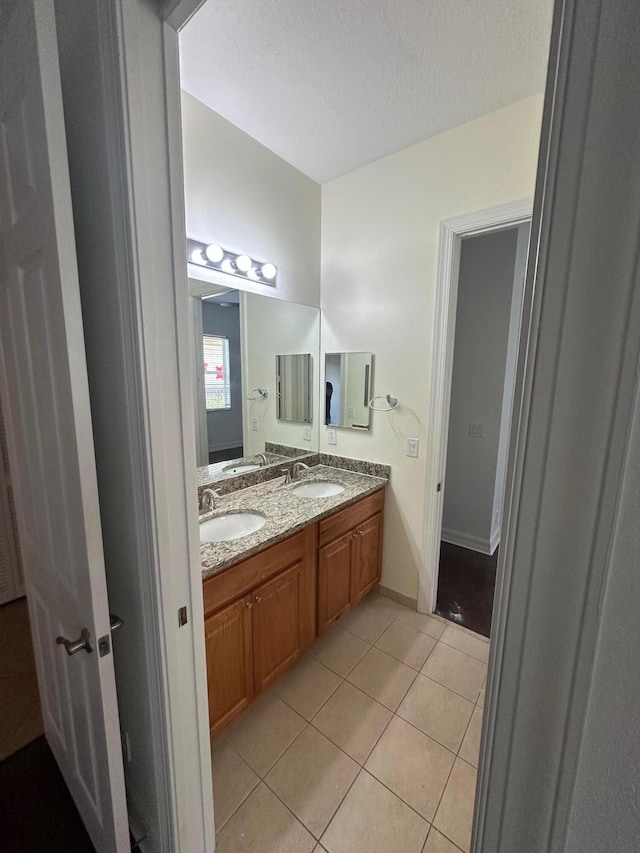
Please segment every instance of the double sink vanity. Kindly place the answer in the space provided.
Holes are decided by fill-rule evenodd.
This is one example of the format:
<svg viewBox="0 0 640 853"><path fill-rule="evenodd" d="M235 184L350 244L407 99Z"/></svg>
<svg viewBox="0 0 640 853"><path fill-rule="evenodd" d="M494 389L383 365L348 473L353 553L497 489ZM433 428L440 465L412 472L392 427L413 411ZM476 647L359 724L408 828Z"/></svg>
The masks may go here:
<svg viewBox="0 0 640 853"><path fill-rule="evenodd" d="M210 728L214 737L303 655L316 639L379 583L382 550L384 491L389 475L375 476L325 464L314 464L307 468L298 465L299 474L291 483L284 475L216 498L214 508L201 516L200 523Z"/></svg>
<svg viewBox="0 0 640 853"><path fill-rule="evenodd" d="M380 582L385 484L389 477L389 467L320 453L320 427L365 432L370 431L373 357L371 352L320 353L320 310L267 295L231 289L228 275L201 278L189 278L196 414L197 482L202 513L200 529L210 721L211 735L219 733L308 650L317 638Z"/></svg>

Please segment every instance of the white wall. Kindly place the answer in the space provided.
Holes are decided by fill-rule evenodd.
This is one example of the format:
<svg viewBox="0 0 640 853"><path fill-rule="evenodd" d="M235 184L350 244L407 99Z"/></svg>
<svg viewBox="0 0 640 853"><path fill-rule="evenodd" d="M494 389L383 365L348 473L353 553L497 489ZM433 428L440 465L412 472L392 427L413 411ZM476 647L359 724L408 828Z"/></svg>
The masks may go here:
<svg viewBox="0 0 640 853"><path fill-rule="evenodd" d="M493 553L498 542L492 541L493 519L504 397L512 397L513 386L505 387L511 312L514 290L518 228L462 240L458 286L443 512L442 540L488 554ZM483 435L471 434L473 423ZM514 346L511 356L514 362L516 353Z"/></svg>
<svg viewBox="0 0 640 853"><path fill-rule="evenodd" d="M278 269L276 289L234 279L232 286L242 290L258 292L318 307L320 302L320 186L196 99L182 92L182 116L187 237L204 242L215 242L231 250L244 252L257 259L274 263ZM190 275L198 277L198 267L190 265Z"/></svg>
<svg viewBox="0 0 640 853"><path fill-rule="evenodd" d="M245 440L244 454L249 456L265 450L265 441L316 451L317 445L318 425L325 409L319 407L319 310L309 306L263 298L254 294L241 294L242 353L243 385L246 394L256 388L268 389L269 395L267 399L260 398L244 402ZM277 420L276 374L276 354L312 354L312 423L308 425ZM252 418L257 418L257 432L252 429ZM304 438L306 426L310 429L310 440Z"/></svg>
<svg viewBox="0 0 640 853"><path fill-rule="evenodd" d="M374 353L373 393L397 395L403 408L392 414L374 413L371 432L338 430L338 443L332 452L392 465L391 487L388 492L382 584L416 600L423 539L426 428L430 376L438 230L442 219L533 195L543 96L539 95L516 103L322 185L322 352L370 350ZM405 456L406 436L421 438L420 458L414 459ZM321 430L321 451L329 451L324 426Z"/></svg>

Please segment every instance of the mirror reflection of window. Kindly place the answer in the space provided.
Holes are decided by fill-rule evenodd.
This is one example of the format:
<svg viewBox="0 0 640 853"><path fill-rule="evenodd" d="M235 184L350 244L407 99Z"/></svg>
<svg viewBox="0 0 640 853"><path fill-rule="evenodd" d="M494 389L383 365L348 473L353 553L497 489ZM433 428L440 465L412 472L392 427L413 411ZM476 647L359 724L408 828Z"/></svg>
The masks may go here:
<svg viewBox="0 0 640 853"><path fill-rule="evenodd" d="M225 337L214 335L203 335L203 342L205 399L206 411L231 409L231 384L229 350L229 340Z"/></svg>
<svg viewBox="0 0 640 853"><path fill-rule="evenodd" d="M215 463L253 457L270 449L266 445L280 445L302 453L318 450L319 439L313 403L319 397L319 343L320 309L261 294L239 291L222 282L223 273L219 284L190 278L189 283L195 394L194 399L197 464L199 468ZM300 357L300 370L293 373L287 387L292 390L291 407L284 398L290 419L278 418L278 394L275 365L276 355L290 353ZM228 339L228 355L204 357L203 336ZM266 389L268 396L255 398L254 389ZM209 394L205 394L205 382L209 383ZM225 394L219 387L226 380ZM212 384L217 384L216 395L212 393ZM208 364L206 377L202 361Z"/></svg>

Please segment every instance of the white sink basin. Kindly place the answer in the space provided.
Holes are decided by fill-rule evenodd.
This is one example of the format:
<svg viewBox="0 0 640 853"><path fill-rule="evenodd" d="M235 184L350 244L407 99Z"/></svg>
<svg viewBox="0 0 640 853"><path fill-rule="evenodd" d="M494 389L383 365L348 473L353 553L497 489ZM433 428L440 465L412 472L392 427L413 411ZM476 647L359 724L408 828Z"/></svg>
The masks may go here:
<svg viewBox="0 0 640 853"><path fill-rule="evenodd" d="M299 484L293 488L292 492L297 496L309 498L323 498L337 495L345 491L345 487L338 483L327 481L313 481Z"/></svg>
<svg viewBox="0 0 640 853"><path fill-rule="evenodd" d="M261 466L257 463L246 463L248 464L230 465L225 467L221 470L225 473L234 474L242 474L250 472L259 469Z"/></svg>
<svg viewBox="0 0 640 853"><path fill-rule="evenodd" d="M261 529L266 522L266 518L260 514L252 512L239 512L235 513L228 513L216 516L200 524L200 542L219 542L228 541L244 537Z"/></svg>

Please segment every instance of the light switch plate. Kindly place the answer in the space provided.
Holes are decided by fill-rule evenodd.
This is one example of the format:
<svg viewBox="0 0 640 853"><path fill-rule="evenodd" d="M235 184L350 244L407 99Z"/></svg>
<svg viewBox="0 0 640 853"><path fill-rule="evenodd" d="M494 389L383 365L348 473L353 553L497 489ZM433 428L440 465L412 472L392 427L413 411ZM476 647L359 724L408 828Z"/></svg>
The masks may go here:
<svg viewBox="0 0 640 853"><path fill-rule="evenodd" d="M470 437L479 438L484 438L484 433L485 425L482 423L474 422L469 423L469 428L468 432Z"/></svg>
<svg viewBox="0 0 640 853"><path fill-rule="evenodd" d="M258 431L259 429L259 422L257 417L252 417L251 420L251 427L252 431Z"/></svg>
<svg viewBox="0 0 640 853"><path fill-rule="evenodd" d="M406 445L406 456L409 457L417 458L419 454L419 438L407 438Z"/></svg>
<svg viewBox="0 0 640 853"><path fill-rule="evenodd" d="M311 428L307 426L308 427L304 427L303 434L303 440L307 441L311 441Z"/></svg>
<svg viewBox="0 0 640 853"><path fill-rule="evenodd" d="M327 428L327 439L329 445L337 445L337 433L335 428Z"/></svg>

